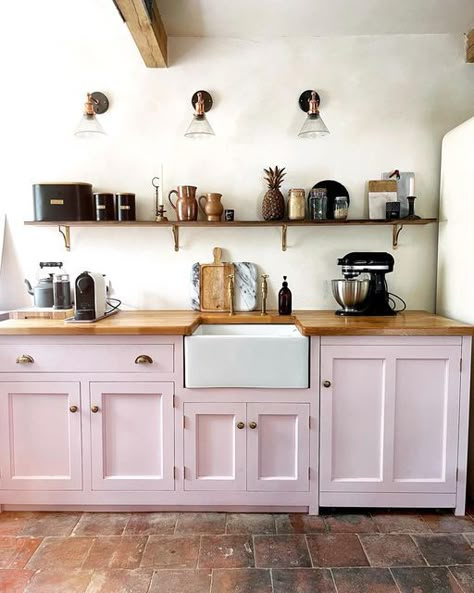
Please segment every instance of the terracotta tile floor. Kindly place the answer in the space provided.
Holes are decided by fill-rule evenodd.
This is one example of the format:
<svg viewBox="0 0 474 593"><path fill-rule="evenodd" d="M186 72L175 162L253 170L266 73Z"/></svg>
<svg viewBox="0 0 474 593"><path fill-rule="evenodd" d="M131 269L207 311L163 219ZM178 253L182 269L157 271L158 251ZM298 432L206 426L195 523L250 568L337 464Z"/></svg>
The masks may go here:
<svg viewBox="0 0 474 593"><path fill-rule="evenodd" d="M110 513L4 512L0 514L0 593L474 593L474 515L458 518L449 513L392 512L322 514L318 517L295 514L179 513Z"/></svg>

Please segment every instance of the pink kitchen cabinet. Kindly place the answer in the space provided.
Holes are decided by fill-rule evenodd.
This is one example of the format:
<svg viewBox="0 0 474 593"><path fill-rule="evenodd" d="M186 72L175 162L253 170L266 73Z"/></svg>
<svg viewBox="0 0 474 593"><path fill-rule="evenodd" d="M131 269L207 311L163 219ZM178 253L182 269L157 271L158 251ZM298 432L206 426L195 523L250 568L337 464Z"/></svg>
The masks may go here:
<svg viewBox="0 0 474 593"><path fill-rule="evenodd" d="M82 476L81 405L80 384L76 382L46 381L19 381L17 382L0 382L0 484L2 490L31 491L60 490L82 490Z"/></svg>
<svg viewBox="0 0 474 593"><path fill-rule="evenodd" d="M174 414L173 403L174 385L170 382L91 382L90 387L90 403L92 490L174 490Z"/></svg>
<svg viewBox="0 0 474 593"><path fill-rule="evenodd" d="M185 490L196 490L219 491L224 490L256 492L303 492L309 490L309 423L310 405L305 403L238 402L209 401L205 402L184 402L184 440Z"/></svg>
<svg viewBox="0 0 474 593"><path fill-rule="evenodd" d="M456 506L460 409L461 394L460 385L461 338L407 338L403 340L387 338L371 344L369 338L322 339L321 352L320 429L320 505L328 506Z"/></svg>

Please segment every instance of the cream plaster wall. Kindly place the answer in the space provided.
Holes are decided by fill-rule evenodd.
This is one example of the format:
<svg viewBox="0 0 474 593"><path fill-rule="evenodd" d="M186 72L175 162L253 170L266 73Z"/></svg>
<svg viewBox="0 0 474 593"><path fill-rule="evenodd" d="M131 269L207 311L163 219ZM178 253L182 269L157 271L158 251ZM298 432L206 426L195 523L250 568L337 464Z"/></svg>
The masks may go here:
<svg viewBox="0 0 474 593"><path fill-rule="evenodd" d="M61 259L73 277L85 269L108 273L116 296L127 306L139 308L187 308L189 273L193 261L210 262L213 246L221 246L229 260L256 262L270 277L270 307L275 305L282 274L288 274L296 308L334 308L327 281L338 275L336 258L351 250L391 250L391 229L375 227L288 229L289 251L281 253L279 229L186 229L181 232L181 251L174 253L170 229L72 229L72 251L66 254L57 230L22 226L24 220L32 219L31 184L36 181L79 180L92 182L96 190L133 191L137 194L139 219L152 219L153 207L151 180L163 163L166 192L177 184L197 184L199 192L221 191L225 207L233 207L239 219L256 219L265 189L261 169L277 164L289 170L284 187L310 187L317 181L333 177L346 185L351 195L351 217L367 216L365 182L394 167L417 172L417 211L424 216L437 216L441 139L446 132L473 113L474 67L464 63L462 35L315 38L233 39L171 38L169 44L171 68L164 70L147 70L110 0L52 1L39 3L32 0L4 6L0 26L1 83L2 204L7 212L7 234L0 280L0 308L26 306L32 302L24 290L23 277L33 278L38 261ZM405 298L410 308L434 309L438 228L434 225L403 230L395 255L396 269L388 278L390 288ZM105 91L112 103L109 111L101 120L109 135L98 141L77 140L72 134L87 90ZM332 135L312 142L295 137L304 117L296 102L301 91L313 87L321 93L321 111ZM210 142L189 141L182 136L191 118L190 97L200 87L212 92L216 104L208 116L217 134Z"/></svg>

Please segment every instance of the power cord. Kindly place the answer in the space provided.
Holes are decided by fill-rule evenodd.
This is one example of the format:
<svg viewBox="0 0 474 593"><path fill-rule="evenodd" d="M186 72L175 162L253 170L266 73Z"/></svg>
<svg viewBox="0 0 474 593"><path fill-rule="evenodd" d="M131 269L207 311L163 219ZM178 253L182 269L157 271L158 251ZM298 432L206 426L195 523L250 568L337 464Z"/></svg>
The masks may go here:
<svg viewBox="0 0 474 593"><path fill-rule="evenodd" d="M105 312L106 316L118 310L122 302L121 300L116 298L110 297L108 297L106 301L107 305L112 308ZM114 305L110 302L110 301L114 301L118 304Z"/></svg>

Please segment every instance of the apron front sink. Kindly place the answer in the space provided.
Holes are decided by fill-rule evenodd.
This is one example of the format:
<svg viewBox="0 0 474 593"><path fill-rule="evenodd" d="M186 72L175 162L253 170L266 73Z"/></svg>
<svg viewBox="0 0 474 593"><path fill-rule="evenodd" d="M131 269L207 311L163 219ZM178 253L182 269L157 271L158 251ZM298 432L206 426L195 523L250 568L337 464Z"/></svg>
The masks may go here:
<svg viewBox="0 0 474 593"><path fill-rule="evenodd" d="M234 324L216 325L202 325L190 336L184 337L185 375L185 386L189 388L274 388L309 388L309 338L301 335L294 325L282 325L264 324L244 325Z"/></svg>

